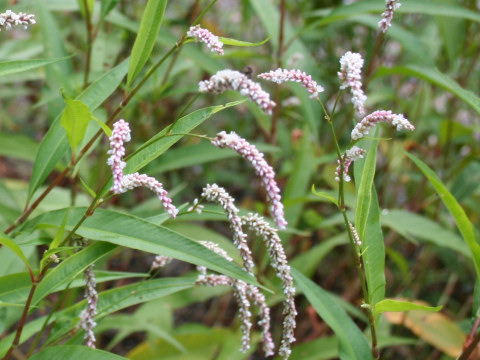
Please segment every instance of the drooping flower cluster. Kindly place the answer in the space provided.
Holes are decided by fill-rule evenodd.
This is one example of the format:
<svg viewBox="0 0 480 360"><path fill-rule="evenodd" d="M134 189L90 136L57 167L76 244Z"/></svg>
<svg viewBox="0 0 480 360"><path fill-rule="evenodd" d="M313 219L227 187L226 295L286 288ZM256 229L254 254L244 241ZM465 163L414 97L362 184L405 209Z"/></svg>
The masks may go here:
<svg viewBox="0 0 480 360"><path fill-rule="evenodd" d="M391 27L391 23L393 19L394 13L401 5L401 3L397 0L385 0L386 4L386 6L385 10L382 14L382 20L380 20L378 24L380 29L384 33Z"/></svg>
<svg viewBox="0 0 480 360"><path fill-rule="evenodd" d="M125 175L122 180L122 191L130 190L139 187L146 187L157 195L163 206L170 217L175 218L178 213L178 209L172 204L172 199L168 196L168 192L164 189L162 184L154 178L150 177L145 174L141 174L136 173Z"/></svg>
<svg viewBox="0 0 480 360"><path fill-rule="evenodd" d="M111 191L115 194L125 193L128 190L143 186L148 188L156 194L170 217L175 218L178 213L178 209L173 205L168 193L163 187L162 183L158 182L155 178L142 174L136 173L124 175L123 170L127 164L122 160L125 153L124 143L131 140L129 123L121 119L114 124L112 134L110 138L110 148L108 151L109 157L106 163L112 168L113 184Z"/></svg>
<svg viewBox="0 0 480 360"><path fill-rule="evenodd" d="M300 70L289 70L278 68L277 70L266 73L259 74L258 77L280 84L286 82L296 82L301 84L311 94L310 98L318 98L318 94L324 91L324 88L316 83L311 76Z"/></svg>
<svg viewBox="0 0 480 360"><path fill-rule="evenodd" d="M293 284L293 280L284 249L276 229L271 226L260 216L256 214L250 213L242 219L242 223L247 226L257 234L263 238L267 246L273 267L282 282L284 297L284 311L283 334L279 354L285 358L289 358L291 351L289 345L295 341L294 332L296 325L295 318L297 314L294 297L295 295L295 289Z"/></svg>
<svg viewBox="0 0 480 360"><path fill-rule="evenodd" d="M254 82L241 72L227 69L219 71L208 79L199 83L199 92L222 93L228 90L232 90L239 91L243 96L247 96L251 101L257 103L258 105L266 114L271 115L272 111L276 104L270 99L270 95L262 89L258 83Z"/></svg>
<svg viewBox="0 0 480 360"><path fill-rule="evenodd" d="M281 200L280 190L275 180L275 173L272 167L265 161L264 156L255 146L250 144L234 132L228 134L222 130L212 141L212 143L219 148L229 148L235 151L250 162L254 167L256 172L261 178L262 182L267 194L267 199L270 203L272 215L279 229L285 229L287 223L284 216L284 209Z"/></svg>
<svg viewBox="0 0 480 360"><path fill-rule="evenodd" d="M207 269L202 266L196 266L200 274L195 283L210 286L218 286L222 285L231 286L234 291L234 295L237 301L239 309L239 316L241 320L242 340L241 352L246 352L250 347L250 336L252 325L251 320L252 314L250 310L252 300L259 309L259 319L258 323L262 330L262 338L263 348L267 357L273 355L274 346L270 330L270 310L266 304L265 297L255 285L249 285L243 281L234 279L224 275L207 274ZM217 244L203 240L201 243L208 248L229 261L233 259Z"/></svg>
<svg viewBox="0 0 480 360"><path fill-rule="evenodd" d="M97 313L98 294L96 290L96 286L95 275L93 271L94 264L92 264L85 269L84 276L86 284L85 297L87 301L87 306L81 313L79 322L78 327L82 327L85 331L85 335L86 345L91 348L95 348L95 343L96 339L93 330L96 326L95 317Z"/></svg>
<svg viewBox="0 0 480 360"><path fill-rule="evenodd" d="M234 244L238 249L244 263L244 267L247 272L253 275L254 264L251 252L247 242L247 235L243 232L241 219L239 215L239 211L236 207L233 199L224 188L220 187L216 184L208 184L203 190L202 195L209 201L218 203L224 210L230 223L230 227L232 231Z"/></svg>
<svg viewBox="0 0 480 360"><path fill-rule="evenodd" d="M368 134L370 129L380 122L385 122L389 123L393 126L396 126L396 130L399 131L404 129L412 131L416 128L401 114L393 114L392 111L378 110L368 115L361 120L354 128L351 133L351 139L354 141L359 139Z"/></svg>
<svg viewBox="0 0 480 360"><path fill-rule="evenodd" d="M361 72L364 62L362 56L358 53L354 53L350 52L345 53L340 60L341 69L338 75L342 82L341 89L351 88L352 102L357 113L362 117L365 113L364 104L367 99L362 90Z"/></svg>
<svg viewBox="0 0 480 360"><path fill-rule="evenodd" d="M14 26L23 25L26 30L28 25L32 25L36 23L35 18L34 20L35 14L27 14L21 12L17 14L7 9L5 13L0 13L0 32L2 29L9 30Z"/></svg>
<svg viewBox="0 0 480 360"><path fill-rule="evenodd" d="M338 183L340 180L340 174L342 171L342 162L343 164L343 179L345 182L349 182L352 180L348 174L349 168L351 166L352 162L357 160L363 158L367 150L354 146L350 149L346 150L345 154L341 158L341 160L337 160L337 167L335 173L335 179Z"/></svg>
<svg viewBox="0 0 480 360"><path fill-rule="evenodd" d="M203 42L209 47L212 52L216 52L221 55L224 55L223 47L224 43L220 41L218 37L209 31L200 27L201 25L191 26L186 36L195 38L195 42Z"/></svg>

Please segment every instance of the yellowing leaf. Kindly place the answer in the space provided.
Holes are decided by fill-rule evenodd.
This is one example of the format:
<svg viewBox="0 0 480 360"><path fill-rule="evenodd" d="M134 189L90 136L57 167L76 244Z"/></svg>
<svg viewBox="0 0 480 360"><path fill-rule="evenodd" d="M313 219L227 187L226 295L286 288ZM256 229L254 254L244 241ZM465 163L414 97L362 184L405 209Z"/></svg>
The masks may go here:
<svg viewBox="0 0 480 360"><path fill-rule="evenodd" d="M417 310L404 313L394 312L385 312L384 314L387 320L394 324L405 326L421 339L450 356L456 357L461 353L463 344L466 338L466 336L455 322L446 316L440 313L421 310ZM424 306L429 306L426 302L415 300L412 303Z"/></svg>

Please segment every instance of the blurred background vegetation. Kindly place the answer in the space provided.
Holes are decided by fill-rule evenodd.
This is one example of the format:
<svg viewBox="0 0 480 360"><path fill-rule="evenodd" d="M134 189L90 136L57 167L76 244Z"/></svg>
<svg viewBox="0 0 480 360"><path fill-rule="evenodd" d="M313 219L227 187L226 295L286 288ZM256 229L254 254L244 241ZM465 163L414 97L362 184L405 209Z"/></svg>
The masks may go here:
<svg viewBox="0 0 480 360"><path fill-rule="evenodd" d="M339 59L347 50L361 53L365 59L364 82L368 113L381 108L403 114L417 127L415 132L396 133L393 129L382 128L375 180L386 247L387 297L421 300L431 305L445 305L441 313L382 317L378 330L383 359L449 359L460 351L478 308L478 297L474 297L475 273L467 248L447 211L427 180L404 154L402 149L415 154L432 167L466 211L478 230L480 213L479 94L480 14L476 0L403 1L386 36L380 39L377 25L385 5L383 0L336 1L286 0L283 40L279 32L281 1L259 0L218 0L200 24L220 36L252 42L269 41L258 47L225 46L225 57L216 56L200 44L189 43L162 65L120 115L132 124L134 142L128 143L128 154L172 122L196 95L199 81L222 69L252 70L252 76L281 67L302 69L326 89L321 98L330 110L339 91ZM69 60L19 74L0 77L0 227L5 230L20 215L25 203L32 166L40 141L65 104L59 89L74 98L84 87L85 53L92 46L89 83L129 56L146 1L102 1L116 5L106 14L101 13L100 1L96 2L93 17L96 39L88 44L84 18L76 0L1 0L1 8L36 14L37 24L24 31L0 32L0 57L1 61L70 56ZM279 105L273 117L265 116L254 104L246 103L222 111L196 129L195 133L213 136L221 130L234 131L260 147L276 170L290 228L281 234L292 266L335 295L363 330L367 322L359 307L362 295L342 217L334 205L312 194L311 187L336 196L334 145L320 107L298 84L278 85L263 82L263 86ZM247 356L238 352L240 337L234 302L228 289L196 288L104 318L97 329L100 346L135 359L261 359L263 354L254 348ZM143 171L163 182L177 204L193 201L206 183L219 183L236 198L241 208L267 213L264 194L250 166L232 152L217 149L202 139L186 137ZM88 205L91 198L79 179L95 190L110 176L106 164L108 143L105 136L77 168L76 176L61 184L42 202L36 213L68 206L74 200L75 205ZM293 359L332 359L338 357L336 338L301 295ZM209 3L202 0L170 1L151 59L152 65L187 31L190 23ZM228 243L228 225L212 215L191 214L164 225L193 238ZM140 189L116 198L109 205L141 217L153 216L163 211L155 196ZM117 252L103 265L113 270L148 271L153 256L128 249ZM348 96L343 96L333 122L343 148L348 144L354 113ZM187 110L239 100L241 95L230 92L222 95L200 95ZM261 283L279 289L259 244L254 244ZM122 87L94 113L103 122L122 100ZM273 329L277 340L281 332L281 310L279 294L267 294L273 309ZM3 275L20 271L22 266L11 262L4 247L0 251L0 270ZM162 271L161 276L181 275L195 268L176 261ZM354 186L348 183L346 197L350 210L354 211ZM55 171L60 172L69 161L68 153ZM39 252L30 246L29 255L33 262ZM74 290L67 301L73 302L80 292ZM272 135L272 121L278 124Z"/></svg>

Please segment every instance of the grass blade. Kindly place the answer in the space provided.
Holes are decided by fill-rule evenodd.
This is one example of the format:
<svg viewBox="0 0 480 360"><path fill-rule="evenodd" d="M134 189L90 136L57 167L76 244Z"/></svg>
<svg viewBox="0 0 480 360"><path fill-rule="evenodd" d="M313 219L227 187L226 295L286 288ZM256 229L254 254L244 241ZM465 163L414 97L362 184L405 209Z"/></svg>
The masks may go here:
<svg viewBox="0 0 480 360"><path fill-rule="evenodd" d="M426 164L417 157L411 154L407 153L406 154L420 169L434 187L441 200L443 202L454 219L463 237L469 248L473 258L475 269L477 274L477 278L480 278L480 245L478 242L478 235L468 217L463 209L454 197L448 190L440 179Z"/></svg>

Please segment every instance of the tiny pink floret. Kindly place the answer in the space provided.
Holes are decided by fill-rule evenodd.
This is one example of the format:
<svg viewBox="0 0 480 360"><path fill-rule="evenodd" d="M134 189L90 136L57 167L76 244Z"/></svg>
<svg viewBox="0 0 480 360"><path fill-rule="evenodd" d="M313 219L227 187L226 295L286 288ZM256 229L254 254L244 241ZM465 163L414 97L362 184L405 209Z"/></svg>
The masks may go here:
<svg viewBox="0 0 480 360"><path fill-rule="evenodd" d="M271 71L267 73L263 73L258 75L260 78L274 82L280 84L286 82L296 82L301 84L311 94L310 98L318 98L319 93L323 92L324 88L316 83L311 76L300 70L290 70L279 68L277 70Z"/></svg>
<svg viewBox="0 0 480 360"><path fill-rule="evenodd" d="M274 219L279 229L285 229L287 224L284 215L284 208L281 199L280 190L275 180L275 173L272 167L265 161L263 153L259 152L257 148L249 143L234 132L228 134L224 131L222 131L212 140L212 144L220 148L229 148L235 151L240 155L251 163L255 169L256 174L261 177L262 184L267 192L267 199L270 203L272 216Z"/></svg>
<svg viewBox="0 0 480 360"><path fill-rule="evenodd" d="M243 96L247 96L251 101L256 103L266 114L271 115L273 108L277 105L270 98L269 94L263 90L259 84L251 80L244 74L238 71L228 69L219 71L208 79L199 83L199 92L222 93L228 90L232 90L240 92Z"/></svg>
<svg viewBox="0 0 480 360"><path fill-rule="evenodd" d="M223 46L224 44L220 41L218 37L209 31L200 27L201 25L191 26L186 36L195 38L195 41L205 43L209 47L212 52L216 52L221 55L224 55Z"/></svg>

